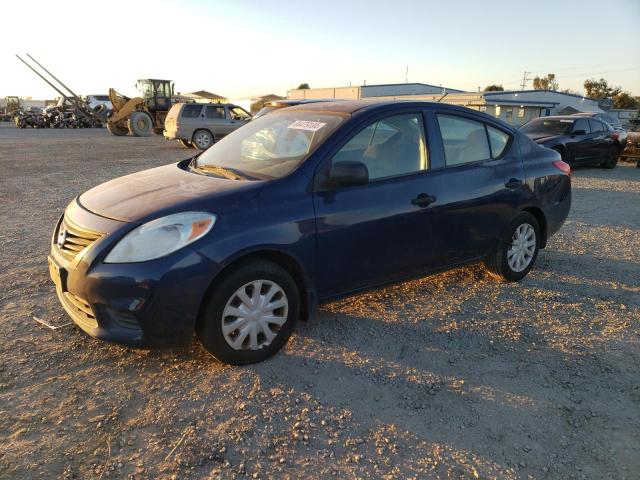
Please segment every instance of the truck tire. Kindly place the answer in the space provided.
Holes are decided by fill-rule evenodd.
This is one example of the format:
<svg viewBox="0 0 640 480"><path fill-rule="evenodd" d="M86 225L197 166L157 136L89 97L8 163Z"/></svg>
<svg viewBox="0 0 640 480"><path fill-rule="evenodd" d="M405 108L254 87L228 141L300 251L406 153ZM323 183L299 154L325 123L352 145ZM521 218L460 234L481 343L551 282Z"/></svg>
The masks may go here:
<svg viewBox="0 0 640 480"><path fill-rule="evenodd" d="M142 137L146 137L150 136L153 128L153 122L150 116L145 112L133 112L129 117L127 124L129 130L133 136Z"/></svg>
<svg viewBox="0 0 640 480"><path fill-rule="evenodd" d="M128 134L129 130L128 128L118 123L107 123L107 129L110 134L116 136L124 136ZM66 126L64 122L60 122L59 128L63 128Z"/></svg>

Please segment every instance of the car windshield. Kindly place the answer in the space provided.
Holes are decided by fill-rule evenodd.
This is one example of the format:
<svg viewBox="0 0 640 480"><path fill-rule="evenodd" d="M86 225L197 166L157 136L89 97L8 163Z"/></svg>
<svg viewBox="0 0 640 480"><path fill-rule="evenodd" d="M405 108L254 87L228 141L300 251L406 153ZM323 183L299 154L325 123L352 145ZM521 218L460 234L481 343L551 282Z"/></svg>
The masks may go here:
<svg viewBox="0 0 640 480"><path fill-rule="evenodd" d="M519 129L524 133L530 135L546 136L563 135L569 132L573 126L574 120L562 119L536 119L524 125Z"/></svg>
<svg viewBox="0 0 640 480"><path fill-rule="evenodd" d="M222 139L200 155L194 163L194 168L217 174L224 170L230 171L246 178L269 179L284 177L292 171L345 120L346 116L323 112L281 111L253 120Z"/></svg>

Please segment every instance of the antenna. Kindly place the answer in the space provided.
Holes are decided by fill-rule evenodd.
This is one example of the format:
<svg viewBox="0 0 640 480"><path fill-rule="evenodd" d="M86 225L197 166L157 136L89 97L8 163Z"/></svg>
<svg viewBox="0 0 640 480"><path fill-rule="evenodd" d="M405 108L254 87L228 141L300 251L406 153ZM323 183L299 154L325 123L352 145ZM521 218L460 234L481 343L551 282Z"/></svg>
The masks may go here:
<svg viewBox="0 0 640 480"><path fill-rule="evenodd" d="M532 72L524 71L523 75L522 84L521 83L522 90L525 90L526 88L527 81L529 80L528 75Z"/></svg>

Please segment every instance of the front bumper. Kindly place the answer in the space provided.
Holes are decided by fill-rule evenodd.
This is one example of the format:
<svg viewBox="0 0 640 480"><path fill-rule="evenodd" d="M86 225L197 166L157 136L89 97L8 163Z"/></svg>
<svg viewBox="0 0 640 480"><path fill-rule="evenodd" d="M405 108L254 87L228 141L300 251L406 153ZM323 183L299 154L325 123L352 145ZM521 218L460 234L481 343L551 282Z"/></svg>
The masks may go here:
<svg viewBox="0 0 640 480"><path fill-rule="evenodd" d="M220 269L214 262L188 247L162 258L145 262L125 264L105 264L102 260L111 247L128 231L135 225L109 220L92 214L73 203L65 214L65 221L70 218L82 227L103 233L101 237L70 260L53 241L48 262L50 275L55 285L59 300L76 325L91 336L104 340L136 347L166 346L186 343L191 340L201 303L211 282ZM59 224L54 233L54 240L58 237Z"/></svg>

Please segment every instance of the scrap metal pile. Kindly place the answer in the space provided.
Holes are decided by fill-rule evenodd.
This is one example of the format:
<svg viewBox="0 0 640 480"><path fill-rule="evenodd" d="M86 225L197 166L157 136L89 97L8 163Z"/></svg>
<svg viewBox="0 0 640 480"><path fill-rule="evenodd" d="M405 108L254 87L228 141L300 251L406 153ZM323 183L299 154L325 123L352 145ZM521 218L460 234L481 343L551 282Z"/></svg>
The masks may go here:
<svg viewBox="0 0 640 480"><path fill-rule="evenodd" d="M25 111L21 110L14 115L13 120L16 125L20 128L97 128L102 126L101 121L96 118L87 116L81 111L74 107L62 105L46 107L44 110L32 108Z"/></svg>

